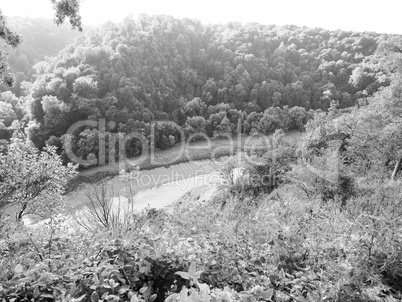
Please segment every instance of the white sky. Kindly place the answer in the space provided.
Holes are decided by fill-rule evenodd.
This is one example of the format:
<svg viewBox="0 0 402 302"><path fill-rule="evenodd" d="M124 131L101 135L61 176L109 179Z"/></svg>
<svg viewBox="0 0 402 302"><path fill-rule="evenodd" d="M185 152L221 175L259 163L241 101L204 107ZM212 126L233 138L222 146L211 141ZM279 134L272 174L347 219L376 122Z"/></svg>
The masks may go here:
<svg viewBox="0 0 402 302"><path fill-rule="evenodd" d="M397 33L402 34L402 0L333 0L329 1L307 0L244 0L240 1L216 0L200 0L196 1L186 0L83 0L81 7L81 13L84 24L100 24L109 20L116 22L123 20L128 14L136 15L142 13L151 14L166 14L181 18L185 17L199 20L204 23L225 23L230 21L253 22L264 24L274 24L279 25L292 24L300 26L319 27L330 29L339 29L359 31L374 31L382 33ZM53 18L50 0L0 0L0 8L6 16L23 16Z"/></svg>

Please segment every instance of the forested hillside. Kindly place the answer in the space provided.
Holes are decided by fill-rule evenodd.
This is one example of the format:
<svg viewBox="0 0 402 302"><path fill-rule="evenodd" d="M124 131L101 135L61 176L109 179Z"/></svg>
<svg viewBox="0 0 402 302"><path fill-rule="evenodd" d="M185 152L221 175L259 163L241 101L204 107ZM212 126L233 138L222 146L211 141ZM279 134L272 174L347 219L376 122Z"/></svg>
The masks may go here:
<svg viewBox="0 0 402 302"><path fill-rule="evenodd" d="M380 87L389 85L389 73L375 62L382 59L374 55L379 44L392 36L373 33L361 33L283 26L232 23L225 25L204 25L197 21L163 16L141 16L137 19L127 18L120 24L107 23L103 27L77 39L56 56L35 65L32 84L24 83L25 96L19 99L9 94L2 94L3 122L5 129L2 133L3 140L11 137L16 126L11 127L12 117L28 115L23 119L23 126L28 126L28 137L41 149L47 142L58 147L60 153L66 140L65 134L71 125L80 120L105 118L107 122L112 121L117 125L108 131L116 133L142 132L149 139L151 121L172 120L183 129L186 137L198 132L213 136L237 133L237 120L242 117L242 133L258 132L268 134L277 129L303 129L303 125L313 116L313 110L326 110L332 101L337 102L341 108L354 106L362 99L375 93ZM74 132L72 139L74 152L84 159L98 156L97 144L98 130L88 127ZM157 127L155 147L164 149L182 139L176 128L161 124ZM129 156L141 153L134 139L126 151Z"/></svg>
<svg viewBox="0 0 402 302"><path fill-rule="evenodd" d="M149 108L157 118L164 118L164 112L170 115L179 107L180 102L187 102L198 96L208 106L223 102L232 104L238 109L253 111L263 111L271 106L301 106L307 109L327 109L331 100L338 101L343 108L354 105L361 94L371 95L380 86L376 78L382 75L372 71L359 87L355 86L360 74L361 63L367 61L381 41L389 37L373 33L333 32L321 29L299 28L295 26L278 27L255 24L229 24L225 26L205 26L198 22L190 20L180 20L162 16L150 17L144 16L137 20L127 19L120 25L109 24L79 40L37 71L37 75L46 75L48 83L52 81L61 84L73 84L81 76L96 83L96 90L87 89L78 93L69 87L69 91L58 91L59 86L54 84L46 91L67 103L74 93L83 98L98 98L103 102L108 92L118 99L117 109L126 107L129 113ZM78 73L68 79L64 72L78 67Z"/></svg>
<svg viewBox="0 0 402 302"><path fill-rule="evenodd" d="M10 90L19 97L21 93L20 85L23 81L30 80L31 76L34 71L33 66L37 63L43 60L48 56L53 56L66 47L67 44L73 43L75 38L84 33L72 30L71 27L67 25L56 26L52 20L48 19L35 19L27 17L9 17L7 22L12 30L14 30L22 36L22 42L16 49L7 48L8 55L7 60L16 78L16 86ZM5 91L10 88L0 85L0 91Z"/></svg>

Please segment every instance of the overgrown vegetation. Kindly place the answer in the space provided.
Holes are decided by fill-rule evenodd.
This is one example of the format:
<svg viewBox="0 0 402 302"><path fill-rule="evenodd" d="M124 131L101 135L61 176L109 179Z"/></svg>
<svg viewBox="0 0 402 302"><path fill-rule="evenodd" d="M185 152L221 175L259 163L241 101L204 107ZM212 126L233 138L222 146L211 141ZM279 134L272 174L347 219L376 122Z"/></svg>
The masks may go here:
<svg viewBox="0 0 402 302"><path fill-rule="evenodd" d="M250 112L244 117L252 131L275 134L255 146L239 150L238 157L221 171L223 183L211 198L203 199L201 191L195 191L179 202L161 210L151 209L137 212L119 207L113 212L111 201L115 194L106 182L88 190L89 215L77 219L85 229L74 228L66 216L57 216L44 196L34 194L48 182L55 185L58 198L74 169L63 165L53 146L41 152L20 139L0 156L0 165L8 173L0 175L0 198L17 198L20 204L38 205L49 219L28 226L1 213L0 239L0 298L4 301L70 301L191 302L320 301L324 302L365 301L402 301L402 209L401 205L402 183L399 176L402 160L401 94L402 58L400 39L389 39L379 47L366 71L377 71L387 78L387 86L374 93L375 77L355 68L350 79L358 86L364 78L373 95L364 97L360 94L358 105L345 109L336 97L331 98L327 111L310 112L302 139L295 145L283 139L283 131L276 129L291 122L283 113L292 109L270 107L262 113ZM212 103L208 109L197 99L184 104L183 110L194 110L185 123L186 135L210 133L218 137L233 130L229 117L221 112L220 107L237 117L242 110L226 104L213 105L214 99L207 99ZM75 95L66 97L73 102L88 93L90 97L102 92L80 87L95 88L89 78L74 69L77 74ZM42 96L46 106L67 109L56 96ZM362 38L354 47L369 55L374 44ZM127 47L115 43L117 58L111 64L117 68L119 60L128 53ZM211 129L197 110L207 110L210 119L223 118ZM69 80L60 71L37 75L54 80ZM126 181L126 195L130 201L134 193L131 184L135 173L130 173ZM234 25L225 32L216 31L226 37L224 48L231 45L230 35L238 27ZM99 139L92 128L78 133L81 138ZM82 52L65 50L70 55L85 60L90 57L83 47ZM163 134L159 142L173 145L174 138ZM136 123L149 123L150 112L142 108L143 121ZM129 32L135 29L129 19L123 27ZM112 92L124 97L126 92L117 87ZM159 124L161 133L173 125ZM155 99L155 109L167 99ZM197 52L200 60L206 57L206 52ZM114 96L109 95L104 98L115 104ZM175 43L185 49L182 38ZM205 59L201 65L213 69ZM88 139L80 145L86 151ZM146 40L150 37L142 32L141 37ZM213 46L207 50L213 56ZM48 175L47 179L40 178L41 174ZM33 107L39 109L37 99ZM45 129L39 127L36 135ZM111 32L122 30L112 28Z"/></svg>
<svg viewBox="0 0 402 302"><path fill-rule="evenodd" d="M346 209L335 203L324 203L319 199L296 198L298 190L294 185L287 185L266 196L257 198L241 197L223 192L207 203L192 203L187 206L176 205L171 213L163 211L148 211L137 215L137 223L123 229L112 228L91 233L80 232L67 235L61 227L54 233L50 243L50 225L37 226L43 230L29 235L29 229L19 226L10 237L2 240L1 289L3 297L20 300L27 299L69 301L123 301L176 299L180 295L192 301L243 301L247 300L282 301L370 301L382 301L386 296L389 301L398 301L401 297L400 292L400 212L397 204L390 202L401 193L398 184L375 198L384 198L387 202L378 207L376 199L366 203L365 197L357 198ZM191 275L190 263L197 266L198 276Z"/></svg>

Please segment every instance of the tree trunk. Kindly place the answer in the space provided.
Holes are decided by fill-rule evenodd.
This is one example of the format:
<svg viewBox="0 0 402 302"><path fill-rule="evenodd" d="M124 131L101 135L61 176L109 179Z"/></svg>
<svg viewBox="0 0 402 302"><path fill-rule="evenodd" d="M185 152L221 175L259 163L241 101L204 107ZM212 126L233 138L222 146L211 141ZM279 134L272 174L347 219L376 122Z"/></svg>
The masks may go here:
<svg viewBox="0 0 402 302"><path fill-rule="evenodd" d="M393 172L391 178L392 181L395 181L398 173L400 169L402 162L402 157L400 157L396 164Z"/></svg>
<svg viewBox="0 0 402 302"><path fill-rule="evenodd" d="M17 220L19 223L22 219L22 217L27 207L27 202L25 202L22 207L19 211L16 218L17 218Z"/></svg>

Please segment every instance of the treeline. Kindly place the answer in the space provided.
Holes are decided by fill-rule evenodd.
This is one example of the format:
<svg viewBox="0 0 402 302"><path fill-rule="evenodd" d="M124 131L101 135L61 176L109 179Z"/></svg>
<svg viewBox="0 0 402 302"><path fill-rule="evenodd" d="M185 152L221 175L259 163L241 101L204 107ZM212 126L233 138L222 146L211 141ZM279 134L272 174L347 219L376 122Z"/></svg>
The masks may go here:
<svg viewBox="0 0 402 302"><path fill-rule="evenodd" d="M269 108L262 113L253 112L249 114L238 110L227 104L222 104L210 106L204 116L189 114L183 126L167 121L147 122L129 119L126 124L120 124L116 130L112 123L112 128L106 125L106 131L102 131L99 126L80 128L71 135L63 135L59 138L53 135L46 141L47 145L56 146L63 155L64 160L68 161L68 155L65 148L67 140L72 147L71 152L80 158L87 160L84 166L97 165L100 154L100 145L98 141L102 140L105 144L106 164L110 160L118 160L120 155L130 157L142 154L144 148L166 149L183 141L195 141L209 137L226 137L243 133L250 134L271 134L275 129L296 130L303 131L305 123L315 115L311 109L308 113L304 108L298 107L289 108L286 106L282 109L278 107ZM120 151L122 139L125 143L125 149ZM114 158L109 156L114 153ZM88 162L92 160L92 164Z"/></svg>
<svg viewBox="0 0 402 302"><path fill-rule="evenodd" d="M32 83L23 83L25 95L12 104L3 101L0 110L7 112L9 122L12 114L16 115L17 106L22 103L27 113L21 124L30 139L40 149L47 143L56 144L61 153L66 140L65 132L78 121L106 119L106 123L113 122L114 127L106 130L111 133L139 131L148 137L152 121L173 121L182 129L187 137L197 132L212 136L238 133L237 121L242 120L241 132L248 133L256 131L268 134L279 128L290 129L302 129L306 121L313 116L313 110L327 110L331 102L337 102L340 108L351 107L390 83L389 72L376 63L380 57L374 55L379 44L393 37L374 33L359 33L284 26L280 27L251 24L204 25L197 21L186 19L181 20L165 16L143 16L137 19L127 18L120 24L107 23L101 28L77 39L56 56L36 65ZM96 128L81 127L68 138L83 158L95 153ZM158 123L155 146L162 149L180 140L176 128L166 123ZM3 119L3 126L10 137L16 127ZM128 153L136 154L141 151L131 148Z"/></svg>

